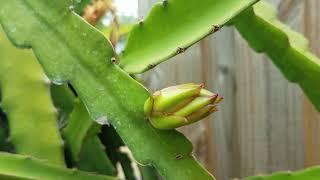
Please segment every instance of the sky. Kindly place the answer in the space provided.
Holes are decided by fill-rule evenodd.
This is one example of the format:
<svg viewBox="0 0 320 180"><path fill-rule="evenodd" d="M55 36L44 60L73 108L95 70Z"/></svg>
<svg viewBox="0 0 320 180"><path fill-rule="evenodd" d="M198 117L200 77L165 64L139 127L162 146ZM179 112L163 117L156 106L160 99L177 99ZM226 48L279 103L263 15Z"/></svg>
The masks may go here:
<svg viewBox="0 0 320 180"><path fill-rule="evenodd" d="M114 0L114 4L116 5L118 13L119 13L126 16L132 16L137 17L138 9L138 0Z"/></svg>

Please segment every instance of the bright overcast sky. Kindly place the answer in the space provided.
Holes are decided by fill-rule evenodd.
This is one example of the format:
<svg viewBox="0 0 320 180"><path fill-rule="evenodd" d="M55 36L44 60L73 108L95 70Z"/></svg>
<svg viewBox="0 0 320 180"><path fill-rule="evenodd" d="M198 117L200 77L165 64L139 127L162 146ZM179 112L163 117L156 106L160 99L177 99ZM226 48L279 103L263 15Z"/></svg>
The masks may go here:
<svg viewBox="0 0 320 180"><path fill-rule="evenodd" d="M138 0L114 0L114 2L117 8L118 12L118 13L128 16L132 16L137 17L138 7Z"/></svg>

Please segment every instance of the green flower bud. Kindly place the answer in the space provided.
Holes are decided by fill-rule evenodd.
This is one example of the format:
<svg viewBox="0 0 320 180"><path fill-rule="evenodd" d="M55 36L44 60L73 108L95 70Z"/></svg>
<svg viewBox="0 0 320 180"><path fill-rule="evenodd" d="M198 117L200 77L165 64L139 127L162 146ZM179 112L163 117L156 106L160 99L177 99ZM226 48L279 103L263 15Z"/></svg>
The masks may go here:
<svg viewBox="0 0 320 180"><path fill-rule="evenodd" d="M184 84L170 87L157 91L147 99L144 105L144 111L145 115L150 121L153 126L158 129L172 129L196 122L206 117L217 110L217 105L223 98L207 90L203 89L204 85L202 84L199 85L191 83L189 84Z"/></svg>

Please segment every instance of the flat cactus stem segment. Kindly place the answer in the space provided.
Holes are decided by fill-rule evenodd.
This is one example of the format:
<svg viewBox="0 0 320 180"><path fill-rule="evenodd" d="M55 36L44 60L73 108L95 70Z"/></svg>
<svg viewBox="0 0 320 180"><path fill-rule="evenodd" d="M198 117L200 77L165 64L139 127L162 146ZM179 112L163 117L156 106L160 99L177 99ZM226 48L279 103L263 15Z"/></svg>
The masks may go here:
<svg viewBox="0 0 320 180"><path fill-rule="evenodd" d="M300 171L294 172L287 171L285 172L277 172L273 174L269 175L260 175L251 177L247 177L243 179L246 180L316 180L320 179L320 167L318 166L314 166L316 167L311 167Z"/></svg>
<svg viewBox="0 0 320 180"><path fill-rule="evenodd" d="M292 30L287 26L281 23L277 18L275 9L270 5L265 2L260 2L237 17L233 22L237 29L248 42L252 48L259 52L264 52L271 58L273 62L281 71L286 78L290 81L299 84L305 93L318 110L320 112L320 60L314 55L309 52L307 40L300 34Z"/></svg>
<svg viewBox="0 0 320 180"><path fill-rule="evenodd" d="M199 41L203 38L217 31L231 19L258 0L166 0L165 3L157 3L152 9L147 18L134 26L129 35L126 47L120 58L120 66L127 72L131 74L141 73L170 58L185 51L190 46Z"/></svg>
<svg viewBox="0 0 320 180"><path fill-rule="evenodd" d="M63 129L63 136L66 142L67 148L70 151L73 161L77 162L79 161L79 157L84 140L88 133L94 122L95 121L91 120L87 112L86 111L85 107L80 100L76 99L75 98L73 112L71 113L69 117L67 126Z"/></svg>
<svg viewBox="0 0 320 180"><path fill-rule="evenodd" d="M109 176L100 175L94 174L73 169L69 169L45 163L46 161L40 160L32 157L21 155L17 155L8 153L0 152L0 179L6 179L2 176L8 177L12 177L12 179L33 179L58 180L56 179L63 180L117 180L117 178Z"/></svg>
<svg viewBox="0 0 320 180"><path fill-rule="evenodd" d="M75 165L81 170L84 170L90 172L95 172L100 174L111 175L115 175L115 170L111 162L105 152L104 145L99 141L98 134L100 131L101 126L96 123L92 120L83 104L80 100L75 100L74 110L73 110L68 121L68 125L64 128L63 133L67 148L70 152Z"/></svg>
<svg viewBox="0 0 320 180"><path fill-rule="evenodd" d="M149 92L140 84L123 71L117 66L111 62L114 52L112 47L102 34L82 20L80 17L70 10L71 2L64 0L1 0L0 11L0 22L8 36L15 45L21 47L32 47L34 52L49 78L54 82L59 84L67 82L71 83L88 110L90 115L94 119L105 118L110 122L133 153L136 160L143 165L152 164L166 180L209 179L214 179L195 159L192 154L192 144L180 133L174 130L168 131L155 130L144 117L143 107L145 101L149 96ZM177 154L180 158L176 159Z"/></svg>
<svg viewBox="0 0 320 180"><path fill-rule="evenodd" d="M0 82L2 98L1 106L6 113L8 118L10 137L11 142L14 146L16 152L22 154L33 156L40 159L44 159L51 163L58 165L64 165L64 161L62 141L59 133L56 110L55 109L50 98L50 82L45 75L41 67L36 60L31 51L17 49L7 40L0 27Z"/></svg>
<svg viewBox="0 0 320 180"><path fill-rule="evenodd" d="M73 109L75 97L72 91L68 86L69 85L58 85L52 84L50 89L51 95L51 97L53 101L53 103L57 110L59 115L59 127L60 129L65 126L70 114L71 113Z"/></svg>
<svg viewBox="0 0 320 180"><path fill-rule="evenodd" d="M100 174L111 175L116 175L116 171L112 163L106 154L105 149L98 136L96 135L92 135L94 136L89 136L84 140L80 155L80 160L77 164L77 167L81 170L89 172L95 172Z"/></svg>
<svg viewBox="0 0 320 180"><path fill-rule="evenodd" d="M129 180L135 180L137 177L136 169L134 169L133 160L130 156L130 154L124 151L126 148L122 149L125 145L113 127L109 126L103 126L101 130L101 134L99 134L100 139L103 144L104 144L106 148L107 146L106 151L112 162L114 166L118 166L116 167L123 169L124 179ZM140 168L141 175L143 180L158 180L157 178L149 179L144 178L143 174L146 173L146 169L141 170ZM152 169L154 171L149 171L149 173L156 171L153 167L147 166L148 167Z"/></svg>

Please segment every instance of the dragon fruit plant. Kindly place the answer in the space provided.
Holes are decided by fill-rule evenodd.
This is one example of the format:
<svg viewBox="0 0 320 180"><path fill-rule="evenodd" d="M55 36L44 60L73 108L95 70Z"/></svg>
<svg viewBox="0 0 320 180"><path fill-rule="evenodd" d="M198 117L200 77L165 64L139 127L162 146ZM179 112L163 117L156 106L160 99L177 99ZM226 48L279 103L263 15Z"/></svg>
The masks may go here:
<svg viewBox="0 0 320 180"><path fill-rule="evenodd" d="M301 35L293 31L276 19L276 13L270 5L260 0L168 0L155 4L146 18L134 25L129 34L125 49L121 54L114 53L114 46L118 40L116 31L119 27L116 17L113 22L113 29L109 35L110 42L101 32L96 25L100 16L107 12L115 12L109 0L0 0L0 23L5 33L0 35L0 99L1 103L0 124L0 179L117 179L121 178L130 179L156 179L161 178L171 180L209 180L215 178L192 156L192 144L174 128L197 122L217 110L217 104L223 99L219 95L205 90L203 86L191 83L166 88L152 93L135 79L134 75L150 70L158 64L186 51L188 47L219 30L224 26L235 26L255 51L266 53L289 81L299 84L316 108L320 111L320 68L319 59L308 51L307 42ZM264 177L250 177L247 179L291 179L320 179L320 169L315 167L303 171L291 173L278 173ZM133 158L125 146L131 150ZM26 49L19 50L13 46ZM110 126L100 124L110 123Z"/></svg>

